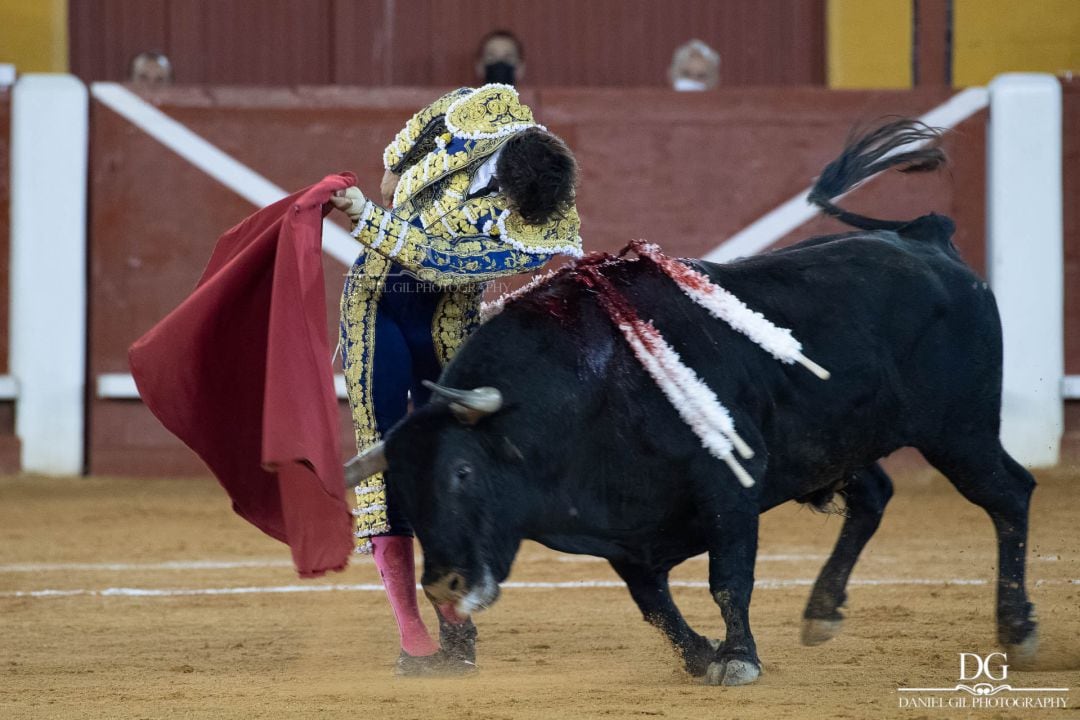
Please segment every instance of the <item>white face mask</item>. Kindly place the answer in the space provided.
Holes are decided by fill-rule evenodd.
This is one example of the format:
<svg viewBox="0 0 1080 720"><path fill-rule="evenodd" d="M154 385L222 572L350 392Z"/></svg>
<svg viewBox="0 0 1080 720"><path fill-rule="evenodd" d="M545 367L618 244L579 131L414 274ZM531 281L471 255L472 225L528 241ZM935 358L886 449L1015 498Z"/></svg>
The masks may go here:
<svg viewBox="0 0 1080 720"><path fill-rule="evenodd" d="M707 89L706 85L703 81L683 77L679 77L674 80L673 89L677 91L703 91Z"/></svg>

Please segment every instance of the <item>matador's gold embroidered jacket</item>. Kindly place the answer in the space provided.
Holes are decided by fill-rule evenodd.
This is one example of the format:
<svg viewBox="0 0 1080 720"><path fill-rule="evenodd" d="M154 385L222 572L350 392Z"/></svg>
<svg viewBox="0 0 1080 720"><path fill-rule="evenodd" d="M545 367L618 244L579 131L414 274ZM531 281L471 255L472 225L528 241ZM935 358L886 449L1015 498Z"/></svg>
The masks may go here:
<svg viewBox="0 0 1080 720"><path fill-rule="evenodd" d="M529 108L520 103L512 86L491 84L478 89L462 88L449 93L414 115L384 151L384 167L400 176L391 210L367 201L352 233L365 247L347 277L341 304L341 333L348 360L344 369L359 451L379 440L371 398L376 309L392 266L443 289L432 324L433 343L440 361L445 364L479 323L479 308L486 281L535 269L557 254L582 255L576 208L542 226L530 226L508 208L507 198L497 192L471 197L468 191L479 168L514 134L537 125ZM367 537L386 531L385 488L379 475L357 489L358 550L369 547Z"/></svg>

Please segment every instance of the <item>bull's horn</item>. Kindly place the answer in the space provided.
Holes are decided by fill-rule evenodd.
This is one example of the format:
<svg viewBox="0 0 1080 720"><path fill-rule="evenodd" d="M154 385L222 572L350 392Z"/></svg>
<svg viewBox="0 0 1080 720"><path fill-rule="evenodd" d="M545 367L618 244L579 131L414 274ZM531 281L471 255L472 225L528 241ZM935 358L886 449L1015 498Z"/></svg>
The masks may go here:
<svg viewBox="0 0 1080 720"><path fill-rule="evenodd" d="M356 487L369 477L386 470L388 466L385 454L385 442L378 442L346 462L344 467L346 487Z"/></svg>
<svg viewBox="0 0 1080 720"><path fill-rule="evenodd" d="M492 387L482 387L469 390L460 390L441 386L433 382L424 380L423 385L437 395L449 401L451 410L460 421L467 424L475 424L480 418L497 412L502 407L503 399L500 391Z"/></svg>

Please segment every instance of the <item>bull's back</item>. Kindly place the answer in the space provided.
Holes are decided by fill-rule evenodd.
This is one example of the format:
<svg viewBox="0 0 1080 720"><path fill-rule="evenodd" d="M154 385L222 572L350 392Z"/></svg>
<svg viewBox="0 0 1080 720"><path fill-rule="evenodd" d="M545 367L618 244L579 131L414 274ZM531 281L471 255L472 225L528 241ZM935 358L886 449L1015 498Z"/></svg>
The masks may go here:
<svg viewBox="0 0 1080 720"><path fill-rule="evenodd" d="M831 380L821 381L800 366L783 364L695 304L666 276L642 262L625 262L606 271L640 316L653 323L689 366L709 385L732 412L736 425L769 464L758 492L762 509L815 491L940 425L979 388L1001 385L991 370L1000 363L976 363L978 353L1000 353L1000 333L991 295L948 246L910 240L885 232L814 240L798 247L726 264L699 263L709 277L777 325L791 329L808 356L832 372ZM443 381L459 387L499 386L515 413L492 420L492 432L515 438L526 457L545 457L551 466L552 493L575 499L581 515L574 523L623 547L647 541L661 556L694 551L695 491L689 479L697 467L714 467L716 487L740 490L726 471L709 456L643 368L588 288L565 276L514 303L474 334L447 369ZM552 457L550 432L569 442L564 452Z"/></svg>
<svg viewBox="0 0 1080 720"><path fill-rule="evenodd" d="M765 359L755 419L771 452L770 473L803 477L841 476L894 450L952 430L951 426L973 415L995 418L1000 400L1000 325L994 300L987 284L962 262L947 237L906 237L888 231L812 239L792 248L723 265L701 264L712 279L776 324L791 329L807 356L829 369L833 377L823 383L800 368Z"/></svg>

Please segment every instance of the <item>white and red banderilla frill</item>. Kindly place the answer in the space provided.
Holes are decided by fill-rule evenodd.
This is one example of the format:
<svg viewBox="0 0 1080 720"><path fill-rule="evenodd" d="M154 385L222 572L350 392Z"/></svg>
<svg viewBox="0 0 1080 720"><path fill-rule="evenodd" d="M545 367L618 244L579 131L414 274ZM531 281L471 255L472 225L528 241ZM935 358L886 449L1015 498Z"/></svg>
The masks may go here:
<svg viewBox="0 0 1080 720"><path fill-rule="evenodd" d="M664 272L685 294L715 317L746 336L781 362L788 364L799 363L821 379L829 379L828 371L807 358L791 330L776 326L758 312L752 310L731 293L715 284L705 275L682 261L665 256L655 244L634 240L615 256L603 253L593 253L564 268L538 277L522 288L497 300L489 309L494 313L510 302L564 274L594 290L599 304L622 334L636 357L693 432L712 455L725 462L744 487L752 487L755 481L735 457L735 452L743 459L753 458L754 451L736 432L731 414L708 385L680 357L653 324L642 320L633 307L603 271L604 267L632 251Z"/></svg>

